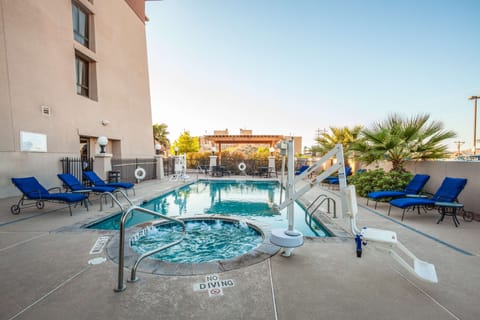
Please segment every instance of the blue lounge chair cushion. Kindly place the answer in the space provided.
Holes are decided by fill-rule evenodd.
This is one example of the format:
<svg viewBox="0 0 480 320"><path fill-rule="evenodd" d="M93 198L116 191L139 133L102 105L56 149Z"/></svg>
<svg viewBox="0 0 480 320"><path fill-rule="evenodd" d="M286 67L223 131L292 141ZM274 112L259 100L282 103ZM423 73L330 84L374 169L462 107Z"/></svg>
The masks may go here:
<svg viewBox="0 0 480 320"><path fill-rule="evenodd" d="M98 186L88 187L82 184L76 177L71 174L57 174L58 178L70 189L73 191L80 191L85 190L99 193L110 192L114 192L116 188L115 187L103 186Z"/></svg>
<svg viewBox="0 0 480 320"><path fill-rule="evenodd" d="M442 202L450 203L455 201L467 183L467 179L463 178L456 178L446 177L437 191L430 199L424 198L399 198L391 200L390 203L392 206L404 209L412 206L435 205L435 203Z"/></svg>
<svg viewBox="0 0 480 320"><path fill-rule="evenodd" d="M295 171L295 175L299 175L309 168L309 166L307 165L302 165L302 166L299 170Z"/></svg>
<svg viewBox="0 0 480 320"><path fill-rule="evenodd" d="M403 191L376 191L368 194L367 197L376 200L384 198L393 198L402 197L407 195L407 193Z"/></svg>
<svg viewBox="0 0 480 320"><path fill-rule="evenodd" d="M416 174L405 188L403 191L386 190L384 191L375 191L367 194L367 198L378 200L384 198L394 198L403 197L407 195L415 195L419 193L428 181L430 177L429 175Z"/></svg>
<svg viewBox="0 0 480 320"><path fill-rule="evenodd" d="M390 205L400 208L404 209L413 206L417 206L434 205L436 201L426 198L398 198L390 201Z"/></svg>
<svg viewBox="0 0 480 320"><path fill-rule="evenodd" d="M99 187L109 187L120 188L129 189L134 187L134 184L129 182L125 182L105 183L95 172L91 171L84 171L83 173L84 177L90 181L94 186Z"/></svg>
<svg viewBox="0 0 480 320"><path fill-rule="evenodd" d="M54 200L66 202L71 203L79 202L86 199L86 195L78 193L51 193L41 185L35 177L28 177L24 178L13 178L11 179L13 183L28 199L35 200Z"/></svg>
<svg viewBox="0 0 480 320"><path fill-rule="evenodd" d="M330 176L325 179L327 183L332 184L339 184L339 180L338 176ZM351 167L347 166L346 168L345 166L345 173L346 177L352 175L352 171Z"/></svg>

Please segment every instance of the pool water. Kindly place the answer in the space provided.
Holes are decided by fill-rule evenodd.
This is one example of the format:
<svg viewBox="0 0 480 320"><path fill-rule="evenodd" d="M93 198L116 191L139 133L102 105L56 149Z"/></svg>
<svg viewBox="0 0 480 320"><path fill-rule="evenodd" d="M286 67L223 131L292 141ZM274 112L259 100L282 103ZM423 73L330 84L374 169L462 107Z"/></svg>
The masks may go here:
<svg viewBox="0 0 480 320"><path fill-rule="evenodd" d="M217 261L229 259L242 255L254 249L263 243L263 238L260 232L249 226L245 222L241 222L213 219L204 219L200 220L189 220L185 221L186 229L186 234L184 240L177 245L150 256L151 258L174 263L197 263ZM167 223L148 227L132 237L131 242L131 246L133 250L140 254L153 250L159 247L175 241L181 237L182 229L179 224L171 223Z"/></svg>
<svg viewBox="0 0 480 320"><path fill-rule="evenodd" d="M202 214L217 214L237 216L269 225L272 229L288 227L287 213L286 209L279 211L274 208L274 204L279 202L280 190L280 183L273 181L200 181L188 185L149 201L141 206L168 216L186 216ZM327 231L313 220L311 227L305 222L305 210L295 202L294 209L294 227L306 236L316 236L324 237L329 236ZM119 226L120 214L119 214L87 227L97 229L118 230ZM126 228L131 226L157 218L151 215L135 211L126 222ZM282 197L285 198L285 192Z"/></svg>

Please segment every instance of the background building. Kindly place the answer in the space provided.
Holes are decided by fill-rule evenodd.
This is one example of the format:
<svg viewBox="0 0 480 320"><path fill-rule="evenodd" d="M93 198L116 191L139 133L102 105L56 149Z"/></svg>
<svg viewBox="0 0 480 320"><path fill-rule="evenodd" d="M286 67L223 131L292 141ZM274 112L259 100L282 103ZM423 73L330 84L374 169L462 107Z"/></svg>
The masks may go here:
<svg viewBox="0 0 480 320"><path fill-rule="evenodd" d="M0 198L19 194L10 181L11 177L35 176L47 187L60 185L56 175L60 170L60 159L64 157L95 157L100 147L96 143L98 136L106 136L109 141L105 150L116 158L150 157L154 154L146 45L144 0L24 0L18 1L0 0Z"/></svg>
<svg viewBox="0 0 480 320"><path fill-rule="evenodd" d="M234 147L241 145L251 145L260 146L268 148L272 147L276 148L277 143L281 140L291 138L281 135L254 135L252 130L246 129L240 129L240 135L234 135L230 134L228 129L223 130L214 130L213 135L207 135L200 137L200 147L201 151L210 151L213 146L219 151ZM300 154L303 152L302 147L302 137L297 136L295 137L291 137L294 141L294 150L295 154Z"/></svg>

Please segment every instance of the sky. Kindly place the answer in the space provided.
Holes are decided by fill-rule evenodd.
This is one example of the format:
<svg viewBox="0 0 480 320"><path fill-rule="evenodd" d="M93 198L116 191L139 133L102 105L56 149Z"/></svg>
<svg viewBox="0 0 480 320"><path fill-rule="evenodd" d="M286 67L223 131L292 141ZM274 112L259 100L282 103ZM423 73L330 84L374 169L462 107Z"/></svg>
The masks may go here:
<svg viewBox="0 0 480 320"><path fill-rule="evenodd" d="M467 97L480 94L480 1L454 0L364 0L165 0L146 2L146 13L149 19L146 26L150 84L153 123L168 124L169 138L173 143L185 129L193 136L200 136L228 128L230 134L239 134L240 129L252 129L254 134L275 134L303 136L303 146L314 146L317 133L335 127L361 125L369 127L395 113L408 117L426 113L434 120L443 122L445 129L455 131L458 137L448 141L450 150L456 150L455 140L463 142L461 149L471 149L473 145L474 119L474 102Z"/></svg>

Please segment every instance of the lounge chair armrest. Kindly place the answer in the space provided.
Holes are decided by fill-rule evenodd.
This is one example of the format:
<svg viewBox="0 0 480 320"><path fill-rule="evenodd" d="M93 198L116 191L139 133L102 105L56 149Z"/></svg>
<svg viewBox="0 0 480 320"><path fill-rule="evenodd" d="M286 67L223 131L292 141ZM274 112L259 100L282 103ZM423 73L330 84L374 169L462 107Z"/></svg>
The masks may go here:
<svg viewBox="0 0 480 320"><path fill-rule="evenodd" d="M464 206L463 204L455 202L435 202L435 206L445 207L454 208L463 208Z"/></svg>

